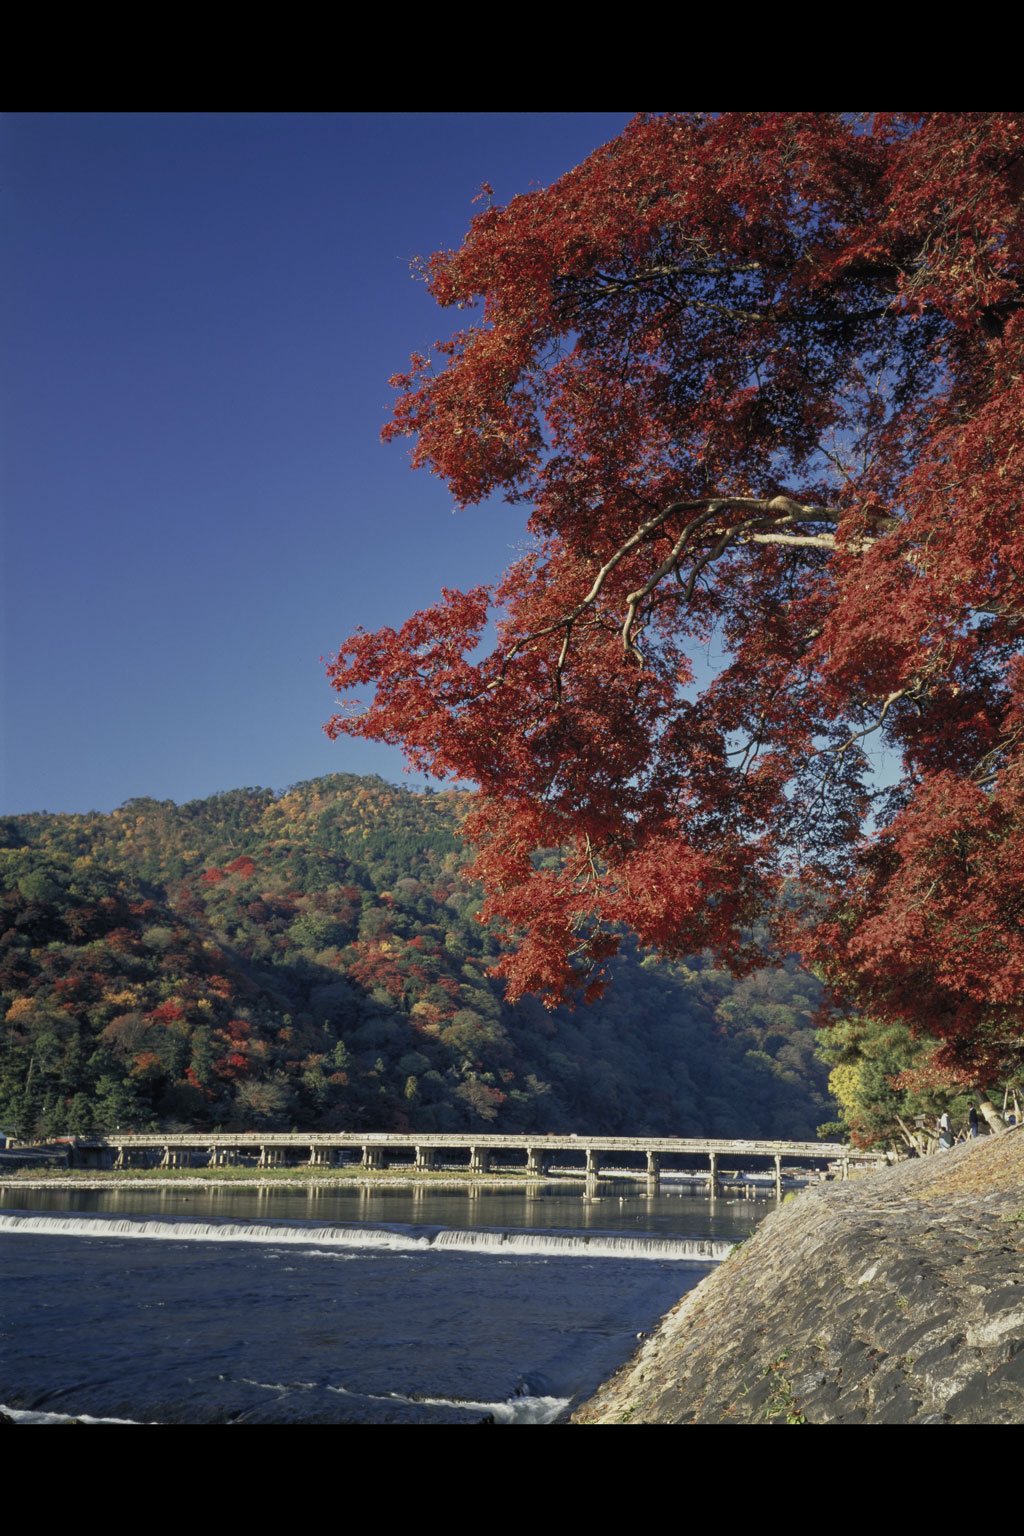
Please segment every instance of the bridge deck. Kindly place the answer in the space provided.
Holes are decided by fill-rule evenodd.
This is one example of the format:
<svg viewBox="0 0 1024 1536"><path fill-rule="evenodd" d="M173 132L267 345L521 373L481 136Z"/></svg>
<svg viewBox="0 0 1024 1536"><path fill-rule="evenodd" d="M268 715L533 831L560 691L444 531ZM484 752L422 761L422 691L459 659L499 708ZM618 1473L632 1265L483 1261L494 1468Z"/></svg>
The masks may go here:
<svg viewBox="0 0 1024 1536"><path fill-rule="evenodd" d="M138 1149L171 1147L187 1149L236 1147L243 1150L264 1146L280 1149L324 1148L355 1149L369 1146L393 1150L425 1148L460 1150L535 1150L546 1152L626 1152L641 1153L760 1156L827 1160L877 1161L877 1154L859 1152L838 1143L701 1138L592 1136L569 1134L420 1133L350 1132L334 1133L237 1131L212 1133L112 1133L96 1138L75 1137L78 1148L131 1146Z"/></svg>
<svg viewBox="0 0 1024 1536"><path fill-rule="evenodd" d="M602 1160L617 1159L619 1166L638 1158L644 1166L627 1171L657 1180L669 1159L679 1165L697 1158L714 1188L727 1166L765 1162L773 1169L776 1190L781 1195L783 1164L823 1165L839 1161L844 1179L851 1163L876 1162L877 1158L834 1143L704 1138L586 1136L570 1134L514 1135L490 1133L340 1132L335 1133L250 1131L209 1133L112 1133L102 1137L70 1138L69 1161L79 1165L149 1166L154 1153L163 1167L190 1167L196 1159L214 1167L256 1160L260 1167L281 1166L300 1157L309 1165L330 1166L354 1153L365 1168L379 1171L396 1164L429 1171L453 1157L474 1173L486 1173L494 1163L523 1167L528 1176L544 1177L555 1163L581 1163L588 1180L599 1177Z"/></svg>

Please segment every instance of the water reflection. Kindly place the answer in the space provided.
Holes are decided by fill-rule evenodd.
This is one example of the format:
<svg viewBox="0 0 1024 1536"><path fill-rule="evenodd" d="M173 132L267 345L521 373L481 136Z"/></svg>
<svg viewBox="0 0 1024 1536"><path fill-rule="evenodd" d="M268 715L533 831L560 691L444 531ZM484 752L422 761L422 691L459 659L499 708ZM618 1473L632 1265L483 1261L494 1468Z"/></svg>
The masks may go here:
<svg viewBox="0 0 1024 1536"><path fill-rule="evenodd" d="M281 1187L277 1184L188 1186L151 1185L111 1188L28 1188L20 1184L0 1184L0 1206L5 1210L175 1217L194 1221L268 1219L431 1225L456 1228L594 1230L737 1239L747 1237L754 1226L775 1207L775 1200L752 1187L710 1197L682 1188L603 1176L598 1181L504 1186L481 1184L450 1189L431 1184L408 1185L326 1184Z"/></svg>

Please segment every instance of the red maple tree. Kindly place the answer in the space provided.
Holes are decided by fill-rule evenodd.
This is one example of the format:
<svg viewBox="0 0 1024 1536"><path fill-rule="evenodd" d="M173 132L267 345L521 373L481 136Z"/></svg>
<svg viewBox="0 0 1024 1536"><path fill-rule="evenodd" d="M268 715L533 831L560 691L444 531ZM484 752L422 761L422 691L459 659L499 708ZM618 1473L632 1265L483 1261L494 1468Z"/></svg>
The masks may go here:
<svg viewBox="0 0 1024 1536"><path fill-rule="evenodd" d="M948 1065L980 1072L1005 1067L1021 1050L1024 679L1024 458L1023 119L1020 113L840 114L645 115L555 184L478 213L460 250L435 254L422 268L438 304L478 313L392 382L401 392L384 438L411 437L413 463L443 476L462 506L499 492L528 506L533 543L494 590L452 591L396 631L356 632L328 670L337 690L376 683L369 706L333 717L326 730L400 743L417 769L476 782L481 791L466 824L493 916L520 938L501 966L513 994L597 986L622 924L667 956L710 950L738 965L755 962L750 930L763 915L841 990L883 1018L903 1018L943 1039ZM880 742L893 754L899 780L880 794L867 755ZM802 912L776 898L787 874L800 880ZM500 637L491 654L472 656L492 614ZM538 866L537 848L561 848L560 867Z"/></svg>

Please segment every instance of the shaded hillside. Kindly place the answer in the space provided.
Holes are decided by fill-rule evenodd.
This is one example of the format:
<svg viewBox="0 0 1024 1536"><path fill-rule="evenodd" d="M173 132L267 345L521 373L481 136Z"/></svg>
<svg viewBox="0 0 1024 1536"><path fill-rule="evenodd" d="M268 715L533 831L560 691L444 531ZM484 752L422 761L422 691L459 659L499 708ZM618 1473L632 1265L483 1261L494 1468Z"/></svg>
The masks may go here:
<svg viewBox="0 0 1024 1536"><path fill-rule="evenodd" d="M773 970L738 982L700 960L665 966L627 946L613 965L613 986L601 1003L550 1014L531 998L510 1009L488 971L500 950L497 938L476 921L481 892L464 875L467 858L457 832L468 798L455 792L414 794L373 778L338 775L295 786L280 796L263 789L239 790L182 805L139 798L108 815L31 815L0 820L0 1117L28 1133L153 1124L448 1130L471 1128L806 1138L833 1112L809 1021L818 990L808 976Z"/></svg>

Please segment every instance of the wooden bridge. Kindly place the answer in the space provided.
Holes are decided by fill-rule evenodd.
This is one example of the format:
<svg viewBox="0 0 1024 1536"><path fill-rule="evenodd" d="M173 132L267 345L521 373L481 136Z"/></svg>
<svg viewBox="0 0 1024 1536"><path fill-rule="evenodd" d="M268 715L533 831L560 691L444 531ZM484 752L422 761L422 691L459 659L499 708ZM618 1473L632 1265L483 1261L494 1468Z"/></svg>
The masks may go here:
<svg viewBox="0 0 1024 1536"><path fill-rule="evenodd" d="M816 1171L825 1176L830 1168L846 1179L852 1165L878 1163L878 1154L860 1153L837 1143L649 1137L609 1137L554 1134L544 1136L484 1134L252 1132L164 1134L109 1134L101 1138L69 1138L69 1160L73 1166L130 1167L253 1166L265 1168L297 1164L325 1167L356 1163L368 1171L463 1171L476 1176L490 1172L518 1172L532 1178L546 1178L553 1168L594 1181L602 1170L657 1182L662 1172L674 1171L700 1175L714 1188L731 1173L773 1170L776 1192L780 1194L784 1168Z"/></svg>

